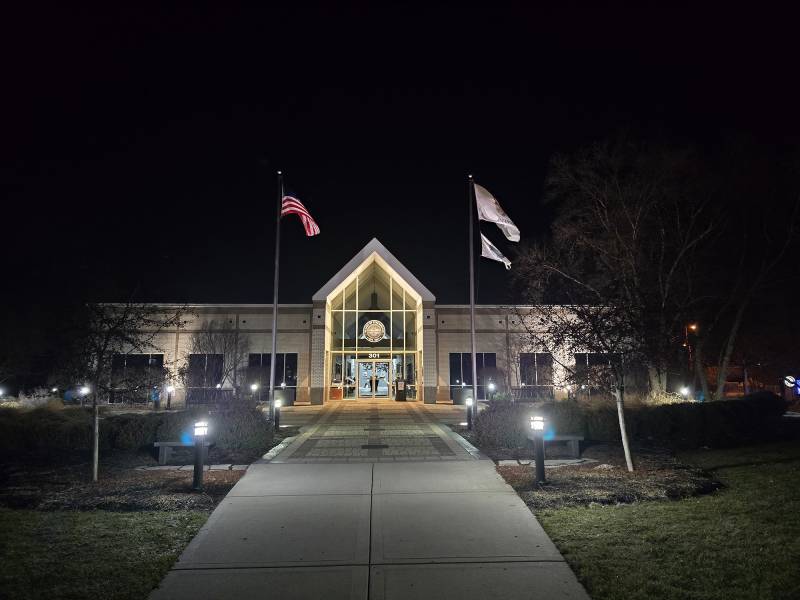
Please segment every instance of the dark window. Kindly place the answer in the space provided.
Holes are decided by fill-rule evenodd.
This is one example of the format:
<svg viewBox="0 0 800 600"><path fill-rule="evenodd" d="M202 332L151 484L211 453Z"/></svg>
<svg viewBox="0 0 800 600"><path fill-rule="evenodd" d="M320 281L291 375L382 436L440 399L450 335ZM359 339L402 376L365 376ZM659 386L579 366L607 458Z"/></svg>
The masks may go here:
<svg viewBox="0 0 800 600"><path fill-rule="evenodd" d="M276 367L274 385L279 388L283 382L287 387L297 387L297 371L298 357L297 353L276 353ZM267 353L252 353L249 355L248 368L248 384L256 383L261 387L268 387L270 368L271 354Z"/></svg>
<svg viewBox="0 0 800 600"><path fill-rule="evenodd" d="M471 386L473 383L471 360L471 353L450 353L450 372L451 400L454 394L453 388L460 385ZM476 365L479 376L478 381L478 399L485 399L485 387L487 375L487 370L494 370L496 367L496 353L490 353L476 352Z"/></svg>
<svg viewBox="0 0 800 600"><path fill-rule="evenodd" d="M519 356L520 370L520 383L526 386L551 386L553 383L553 359L551 353L521 353Z"/></svg>
<svg viewBox="0 0 800 600"><path fill-rule="evenodd" d="M148 402L153 387L160 388L164 383L166 374L163 368L164 358L163 354L118 354L113 356L111 364L112 402Z"/></svg>
<svg viewBox="0 0 800 600"><path fill-rule="evenodd" d="M189 360L188 387L203 388L213 388L222 383L223 371L223 354L189 354Z"/></svg>

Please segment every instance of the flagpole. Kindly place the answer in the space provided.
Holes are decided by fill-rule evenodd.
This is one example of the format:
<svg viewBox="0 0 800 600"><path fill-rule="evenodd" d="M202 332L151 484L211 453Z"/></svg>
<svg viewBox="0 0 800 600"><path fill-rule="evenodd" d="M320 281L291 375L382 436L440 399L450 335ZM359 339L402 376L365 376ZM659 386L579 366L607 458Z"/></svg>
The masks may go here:
<svg viewBox="0 0 800 600"><path fill-rule="evenodd" d="M473 213L475 201L474 190L474 183L472 175L468 176L468 205L469 227L469 247L470 269L470 318L471 352L472 380L473 396L472 410L473 423L478 413L478 383L477 365L476 358L475 321L475 290L474 267L474 220Z"/></svg>
<svg viewBox="0 0 800 600"><path fill-rule="evenodd" d="M273 290L274 292L272 318L272 335L269 388L269 417L270 421L274 421L275 410L274 409L274 386L276 366L277 321L278 311L280 240L280 229L282 205L282 200L284 195L282 171L278 171L276 222L275 247L274 280Z"/></svg>

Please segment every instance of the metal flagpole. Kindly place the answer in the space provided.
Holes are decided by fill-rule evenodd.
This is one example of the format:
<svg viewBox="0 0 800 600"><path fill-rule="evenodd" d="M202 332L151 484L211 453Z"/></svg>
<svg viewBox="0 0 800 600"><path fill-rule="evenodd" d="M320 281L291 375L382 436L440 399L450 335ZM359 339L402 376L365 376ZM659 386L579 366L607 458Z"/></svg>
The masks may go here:
<svg viewBox="0 0 800 600"><path fill-rule="evenodd" d="M275 246L274 281L274 291L272 325L272 335L269 388L269 420L274 422L275 410L274 386L276 366L277 319L278 313L279 273L280 243L280 229L282 205L282 200L284 195L282 171L277 171L278 181L277 192L278 190L277 204Z"/></svg>
<svg viewBox="0 0 800 600"><path fill-rule="evenodd" d="M478 395L477 390L478 386L477 382L478 378L476 364L475 318L475 292L474 269L474 220L473 213L475 201L474 186L473 176L469 174L468 181L468 204L469 226L469 246L470 268L470 318L471 352L472 380L473 396L472 411L474 423L478 413Z"/></svg>

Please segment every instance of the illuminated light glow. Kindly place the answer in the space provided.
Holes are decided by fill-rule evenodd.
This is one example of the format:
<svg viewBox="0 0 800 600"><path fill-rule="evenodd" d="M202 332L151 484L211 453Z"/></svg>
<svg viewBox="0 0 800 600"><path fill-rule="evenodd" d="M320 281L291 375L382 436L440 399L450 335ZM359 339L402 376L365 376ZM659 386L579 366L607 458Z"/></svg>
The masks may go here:
<svg viewBox="0 0 800 600"><path fill-rule="evenodd" d="M468 422L463 422L459 423L460 426L464 426L464 427L468 426Z"/></svg>
<svg viewBox="0 0 800 600"><path fill-rule="evenodd" d="M208 421L199 421L194 423L194 436L203 436L207 435L208 429Z"/></svg>
<svg viewBox="0 0 800 600"><path fill-rule="evenodd" d="M784 379L784 385L787 387L793 387L796 383L797 381L795 377L791 375L787 375Z"/></svg>
<svg viewBox="0 0 800 600"><path fill-rule="evenodd" d="M222 385L221 387L221 383L217 383L219 384L216 384L216 389L221 389Z"/></svg>
<svg viewBox="0 0 800 600"><path fill-rule="evenodd" d="M286 383L284 382L282 382L281 385L282 388L285 388L286 387Z"/></svg>
<svg viewBox="0 0 800 600"><path fill-rule="evenodd" d="M54 393L55 393L59 390L58 389L57 387L53 387L52 389L51 387L51 392Z"/></svg>
<svg viewBox="0 0 800 600"><path fill-rule="evenodd" d="M473 399L471 398L467 398L465 402L467 407L471 407L473 404Z"/></svg>
<svg viewBox="0 0 800 600"><path fill-rule="evenodd" d="M90 388L87 386L82 386L80 389L80 394L84 396L88 395L90 392Z"/></svg>
<svg viewBox="0 0 800 600"><path fill-rule="evenodd" d="M688 328L692 331L697 331L698 327L699 326L695 323L691 323L693 324L689 324Z"/></svg>
<svg viewBox="0 0 800 600"><path fill-rule="evenodd" d="M680 394L685 397L688 397L689 393L690 395L690 391L689 387L685 386L684 386L680 388Z"/></svg>
<svg viewBox="0 0 800 600"><path fill-rule="evenodd" d="M488 385L489 392L490 391L494 391L496 387L494 383L492 382L491 381Z"/></svg>
<svg viewBox="0 0 800 600"><path fill-rule="evenodd" d="M250 386L251 391L256 392L258 388L258 384L254 383Z"/></svg>
<svg viewBox="0 0 800 600"><path fill-rule="evenodd" d="M175 387L173 385L169 385L168 387L167 385L167 392L170 393L174 392L175 391Z"/></svg>
<svg viewBox="0 0 800 600"><path fill-rule="evenodd" d="M535 431L544 431L544 417L540 416L533 416L531 419L531 429Z"/></svg>
<svg viewBox="0 0 800 600"><path fill-rule="evenodd" d="M282 400L280 399L276 399L274 402L274 403L275 408L280 408L282 405Z"/></svg>

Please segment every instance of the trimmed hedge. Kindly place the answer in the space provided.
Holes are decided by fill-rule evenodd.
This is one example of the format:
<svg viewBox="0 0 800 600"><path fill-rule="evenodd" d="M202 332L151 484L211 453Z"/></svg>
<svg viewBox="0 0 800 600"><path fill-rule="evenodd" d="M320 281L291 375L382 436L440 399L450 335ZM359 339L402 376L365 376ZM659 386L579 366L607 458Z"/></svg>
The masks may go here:
<svg viewBox="0 0 800 600"><path fill-rule="evenodd" d="M625 415L630 437L642 443L656 444L681 449L705 446L713 447L730 446L761 439L773 432L788 404L781 398L768 392L760 392L743 398L703 403L693 402L662 405L646 405L626 406ZM620 436L617 411L615 405L582 406L572 400L541 405L531 405L504 403L492 403L476 418L475 429L478 443L490 447L520 447L526 444L526 429L531 413L544 414L548 420L548 430L563 434L570 433L582 435L589 440L604 442L619 442Z"/></svg>
<svg viewBox="0 0 800 600"><path fill-rule="evenodd" d="M152 449L154 441L167 441L192 440L193 423L202 417L210 421L209 438L219 448L229 450L260 449L269 445L273 434L261 411L249 406L210 413L206 410L188 410L171 413L114 414L102 417L100 424L100 448L106 451L113 449L130 451ZM24 455L39 457L51 457L59 453L84 452L91 450L92 412L87 408L72 408L61 410L39 408L29 411L10 409L0 410L0 452L3 456Z"/></svg>

